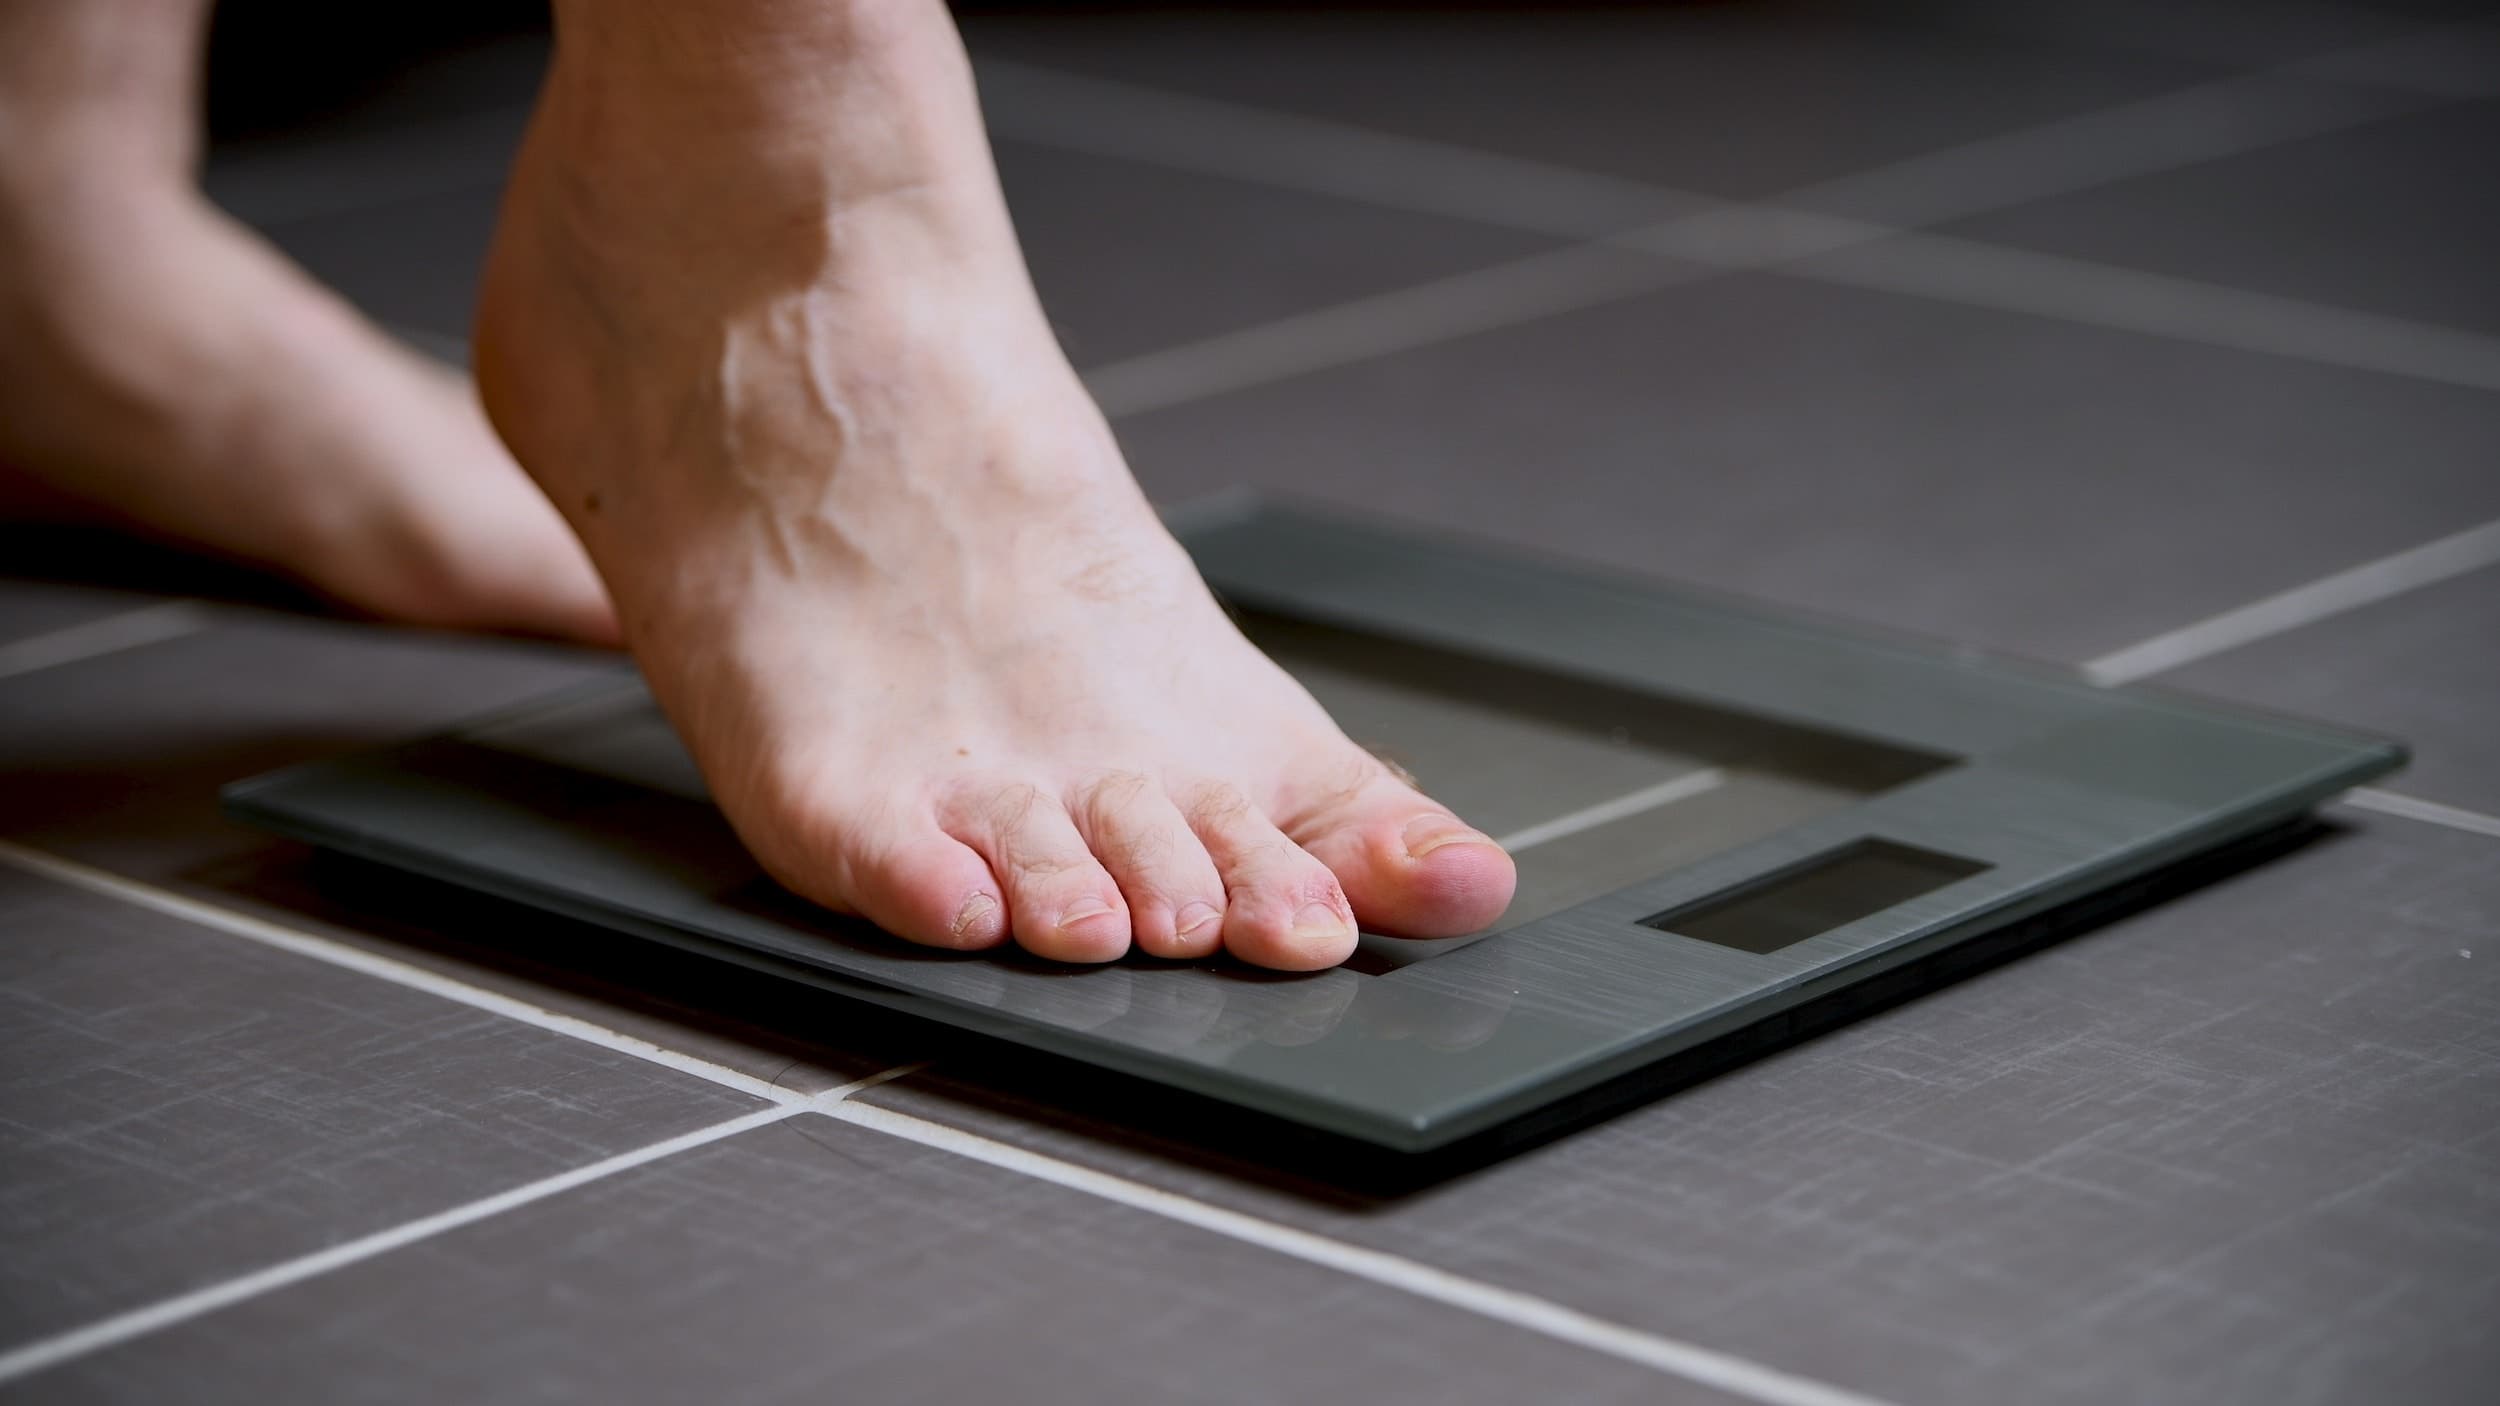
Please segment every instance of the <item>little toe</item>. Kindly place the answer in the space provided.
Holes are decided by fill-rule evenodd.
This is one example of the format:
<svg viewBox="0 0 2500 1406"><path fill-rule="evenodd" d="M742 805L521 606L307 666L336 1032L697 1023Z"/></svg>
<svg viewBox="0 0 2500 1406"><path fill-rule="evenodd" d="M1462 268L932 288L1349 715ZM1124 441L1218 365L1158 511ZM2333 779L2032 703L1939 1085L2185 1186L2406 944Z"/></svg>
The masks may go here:
<svg viewBox="0 0 2500 1406"><path fill-rule="evenodd" d="M1363 925L1374 932L1405 937L1453 936L1482 929L1498 919L1512 899L1517 877L1511 857L1489 838L1367 758L1368 772L1356 785L1322 793L1319 803L1292 819L1287 832L1337 876Z"/></svg>
<svg viewBox="0 0 2500 1406"><path fill-rule="evenodd" d="M1176 805L1152 779L1133 773L1122 773L1093 782L1079 791L1069 809L1090 849L1116 880L1129 910L1132 940L1142 952L1165 959L1194 959L1210 955L1222 947L1225 888L1212 860Z"/></svg>
<svg viewBox="0 0 2500 1406"><path fill-rule="evenodd" d="M950 829L986 859L1007 897L1010 929L1018 944L1039 956L1065 962L1096 963L1118 959L1130 946L1130 917L1118 883L1095 858L1070 815L1058 801L1028 785L1012 783L969 805Z"/></svg>
<svg viewBox="0 0 2500 1406"><path fill-rule="evenodd" d="M1300 848L1231 786L1206 786L1194 793L1186 810L1191 826L1224 882L1228 894L1223 924L1224 946L1236 956L1255 965L1290 971L1317 970L1337 965L1353 953L1358 934L1352 910L1337 879L1324 864Z"/></svg>

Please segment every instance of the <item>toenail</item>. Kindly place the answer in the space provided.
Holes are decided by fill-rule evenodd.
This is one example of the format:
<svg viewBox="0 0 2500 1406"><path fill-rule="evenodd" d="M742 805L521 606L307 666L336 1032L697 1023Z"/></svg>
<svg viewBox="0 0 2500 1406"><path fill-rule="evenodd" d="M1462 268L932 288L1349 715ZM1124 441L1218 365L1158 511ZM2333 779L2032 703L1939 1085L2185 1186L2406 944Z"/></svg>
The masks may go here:
<svg viewBox="0 0 2500 1406"><path fill-rule="evenodd" d="M1088 896L1074 901L1063 912L1059 925L1063 930L1084 921L1110 913L1112 909L1108 903L1098 897Z"/></svg>
<svg viewBox="0 0 2500 1406"><path fill-rule="evenodd" d="M1404 829L1403 836L1410 857L1419 859L1444 846L1457 843L1491 843L1488 837L1452 817L1438 814L1425 814L1410 820Z"/></svg>
<svg viewBox="0 0 2500 1406"><path fill-rule="evenodd" d="M997 902L985 893L976 893L965 901L951 924L950 934L959 941L971 935L997 910Z"/></svg>
<svg viewBox="0 0 2500 1406"><path fill-rule="evenodd" d="M1346 932L1348 925L1342 912L1334 906L1321 902L1313 902L1304 906L1296 915L1293 929L1296 936L1308 938L1341 936Z"/></svg>
<svg viewBox="0 0 2500 1406"><path fill-rule="evenodd" d="M1209 924L1220 920L1221 912L1213 905L1202 900L1192 902L1181 909L1176 918L1176 934L1183 937L1190 936Z"/></svg>

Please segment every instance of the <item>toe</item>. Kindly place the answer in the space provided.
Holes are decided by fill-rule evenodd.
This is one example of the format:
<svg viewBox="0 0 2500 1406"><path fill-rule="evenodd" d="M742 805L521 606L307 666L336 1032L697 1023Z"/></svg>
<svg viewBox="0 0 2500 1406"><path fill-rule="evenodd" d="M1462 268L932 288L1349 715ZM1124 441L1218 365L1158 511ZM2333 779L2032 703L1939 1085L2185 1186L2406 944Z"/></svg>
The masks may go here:
<svg viewBox="0 0 2500 1406"><path fill-rule="evenodd" d="M1070 811L1091 851L1116 880L1128 908L1132 938L1140 950L1160 958L1192 959L1212 955L1222 944L1225 889L1217 869L1179 809L1152 779L1133 773L1122 773L1093 782L1074 795Z"/></svg>
<svg viewBox="0 0 2500 1406"><path fill-rule="evenodd" d="M847 907L894 935L925 945L966 951L995 947L1008 939L1008 910L999 884L982 856L926 821L925 827L882 843L853 846L858 857L849 864Z"/></svg>
<svg viewBox="0 0 2500 1406"><path fill-rule="evenodd" d="M1030 785L1014 784L989 789L987 795L968 804L947 828L984 857L1006 894L1010 928L1017 943L1037 955L1067 962L1102 962L1118 958L1130 945L1130 918L1118 884L1093 855L1065 806Z"/></svg>
<svg viewBox="0 0 2500 1406"><path fill-rule="evenodd" d="M1207 785L1195 789L1184 813L1225 884L1227 899L1223 923L1224 946L1247 963L1285 970L1316 970L1340 964L1354 950L1357 934L1353 913L1335 876L1317 859L1305 852L1231 786Z"/></svg>
<svg viewBox="0 0 2500 1406"><path fill-rule="evenodd" d="M1369 758L1359 754L1338 775L1353 774L1353 783L1314 790L1308 803L1292 812L1286 831L1336 875L1366 929L1385 934L1410 937L1452 936L1482 929L1498 919L1511 900L1516 880L1513 862L1499 846Z"/></svg>

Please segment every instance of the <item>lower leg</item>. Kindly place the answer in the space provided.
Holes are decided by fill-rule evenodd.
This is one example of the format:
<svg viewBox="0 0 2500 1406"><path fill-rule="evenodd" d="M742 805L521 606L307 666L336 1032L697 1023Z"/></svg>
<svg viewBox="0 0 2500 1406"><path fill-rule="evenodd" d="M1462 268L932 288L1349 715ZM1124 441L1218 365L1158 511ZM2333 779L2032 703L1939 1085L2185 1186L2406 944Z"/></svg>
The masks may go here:
<svg viewBox="0 0 2500 1406"><path fill-rule="evenodd" d="M1348 742L1303 691L1237 634L1142 499L1106 426L1057 348L1028 283L992 170L961 49L937 0L740 0L692 8L654 0L558 1L558 59L512 182L489 270L477 336L480 382L506 440L581 534L616 598L629 642L731 818L766 865L795 889L923 942L972 947L1013 939L1054 958L1100 961L1134 944L1161 956L1233 952L1271 967L1327 966L1351 951L1355 923L1418 936L1467 932L1498 916L1513 883L1507 856Z"/></svg>
<svg viewBox="0 0 2500 1406"><path fill-rule="evenodd" d="M0 512L114 522L284 571L373 612L420 621L603 637L613 630L605 602L576 545L494 440L461 377L402 348L202 199L195 187L200 63L208 0L81 0L0 6Z"/></svg>

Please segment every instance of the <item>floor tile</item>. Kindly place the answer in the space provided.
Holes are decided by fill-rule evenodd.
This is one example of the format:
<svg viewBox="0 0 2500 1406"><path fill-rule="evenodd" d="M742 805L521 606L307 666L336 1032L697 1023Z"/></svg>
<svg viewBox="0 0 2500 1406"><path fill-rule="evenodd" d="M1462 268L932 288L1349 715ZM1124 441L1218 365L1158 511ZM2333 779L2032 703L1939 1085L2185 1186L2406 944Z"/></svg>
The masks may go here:
<svg viewBox="0 0 2500 1406"><path fill-rule="evenodd" d="M53 599L57 602L92 601L100 608L150 605L170 598L293 614L336 617L338 611L295 583L245 564L99 526L71 526L35 521L0 524L0 590Z"/></svg>
<svg viewBox="0 0 2500 1406"><path fill-rule="evenodd" d="M1058 151L1006 140L997 145L1002 174L1025 253L1047 309L1072 360L1083 368L1523 256L1551 246L1541 239L1428 216L1385 210L1332 198Z"/></svg>
<svg viewBox="0 0 2500 1406"><path fill-rule="evenodd" d="M2500 181L2491 180L2491 152L2500 149L2500 101L2452 105L2238 156L2129 180L1958 222L1943 232L2067 256L2483 332L2500 332L2500 273L2490 252L2500 245Z"/></svg>
<svg viewBox="0 0 2500 1406"><path fill-rule="evenodd" d="M862 1129L809 1116L667 1159L63 1367L0 1396L61 1403L181 1394L200 1403L311 1396L333 1401L901 1402L1024 1401L1694 1402L1706 1406L1731 1399L1621 1362L1179 1224Z"/></svg>
<svg viewBox="0 0 2500 1406"><path fill-rule="evenodd" d="M223 818L217 804L221 785L297 761L394 743L581 682L619 665L605 656L546 646L270 616L0 682L0 835L291 929L366 950L683 1051L781 1086L812 1092L942 1049L926 1030L778 983L448 887L329 858Z"/></svg>
<svg viewBox="0 0 2500 1406"><path fill-rule="evenodd" d="M997 147L1003 178L1026 256L1047 309L1072 359L1083 365L1101 363L1536 252L1548 244L1533 237L1341 200L1004 141ZM498 188L491 182L277 225L271 235L291 256L385 324L465 338L495 217Z"/></svg>
<svg viewBox="0 0 2500 1406"><path fill-rule="evenodd" d="M218 787L291 762L406 739L621 667L612 656L550 646L264 614L238 614L233 624L0 681L0 766L12 779L0 796L0 835L140 876L159 879L260 845L260 838L218 816Z"/></svg>
<svg viewBox="0 0 2500 1406"><path fill-rule="evenodd" d="M1465 1178L1382 1202L1148 1135L1143 1104L1061 1098L1008 1054L653 948L265 839L216 818L217 784L280 762L391 739L560 685L596 666L566 652L252 615L241 625L0 682L0 833L807 1090L932 1055L940 1068L862 1096L1904 1402L2480 1400L2500 1366L2480 1329L2500 1315L2499 881L2490 840L2373 814L2277 862ZM2500 402L2485 394L1842 287L1739 276L1129 418L1121 432L1161 499L1250 483L1574 558L2038 656L2077 661L2500 515ZM1688 1399L1674 1383L1293 1262L843 1125L808 1118L684 1155L27 1381L23 1399L967 1399ZM0 1141L0 1309L11 1341L555 1170L752 1104L432 998L0 871L0 1120L42 1133ZM1826 4L1353 10L1109 6L1085 16L971 7L976 53L1725 195L1764 195L1853 173L2395 33L2455 3L2007 8L1921 0L1917 21ZM2488 104L2443 107L2018 207L1952 227L1960 236L2481 332L2494 328ZM1514 234L1002 141L1003 174L1049 310L1080 364L1093 366L1535 251ZM436 339L460 337L503 170L545 50L526 38L418 69L315 130L223 145L208 158L209 191L389 322ZM2486 740L2499 583L2488 571L2198 663L2159 682L2408 737L2421 756L2398 790L2500 811L2500 762ZM2283 79L2284 111L2356 121L2393 90ZM0 640L87 609L76 589L0 587Z"/></svg>
<svg viewBox="0 0 2500 1406"><path fill-rule="evenodd" d="M546 38L520 35L427 56L303 127L261 132L214 145L203 160L202 185L212 200L246 223L265 225L401 201L463 186L499 183L534 98L548 51Z"/></svg>
<svg viewBox="0 0 2500 1406"><path fill-rule="evenodd" d="M274 223L264 230L275 244L316 279L349 298L372 319L388 327L465 340L471 329L479 280L494 227L501 191L500 171L452 187Z"/></svg>
<svg viewBox="0 0 2500 1406"><path fill-rule="evenodd" d="M1245 484L1864 621L2035 656L2078 661L2500 515L2500 400L2465 390L1885 293L1751 275L1721 278L1125 419L1121 437L1150 493L1175 502Z"/></svg>
<svg viewBox="0 0 2500 1406"><path fill-rule="evenodd" d="M2474 1400L2496 1360L2472 1326L2499 1314L2500 980L2486 947L2500 926L2500 873L2490 839L2347 812L2348 830L2252 870L1485 1170L1399 1199L1358 1204L1068 1111L989 1066L917 1076L864 1098L1899 1400L1936 1402ZM2186 1331L2140 1340L2137 1327L2176 1318L2214 1329L2201 1351Z"/></svg>
<svg viewBox="0 0 2500 1406"><path fill-rule="evenodd" d="M980 15L966 21L973 52L1301 113L1725 196L1759 196L2029 125L2133 100L2212 75L2211 63L2152 54L2098 52L2009 36L1902 28L1787 6L1471 7L1455 13L1308 9L1217 11L1116 7L1090 14Z"/></svg>
<svg viewBox="0 0 2500 1406"><path fill-rule="evenodd" d="M213 12L206 61L207 112L212 152L278 133L314 130L355 138L452 114L508 105L531 97L552 53L552 37L546 7L492 0L463 0L413 10L349 15L303 0L250 0Z"/></svg>
<svg viewBox="0 0 2500 1406"><path fill-rule="evenodd" d="M2487 813L2500 814L2500 739L2493 726L2500 704L2500 566L2475 572L2206 659L2159 677L2157 683L2274 710L2326 719L2397 737L2413 746L2415 757L2408 770L2382 783L2395 791Z"/></svg>
<svg viewBox="0 0 2500 1406"><path fill-rule="evenodd" d="M2361 5L2304 3L2298 0L2224 0L2184 7L2155 0L2074 0L2054 6L2008 6L1985 0L1907 0L1885 8L1890 16L1926 24L2123 52L2146 52L2248 67L2278 65L2385 40L2414 26L2401 16L2374 13Z"/></svg>
<svg viewBox="0 0 2500 1406"><path fill-rule="evenodd" d="M171 887L230 912L381 956L703 1060L777 1087L811 1095L901 1065L945 1056L958 1041L951 1032L780 979L463 889L286 842L271 841L184 872Z"/></svg>
<svg viewBox="0 0 2500 1406"><path fill-rule="evenodd" d="M70 584L0 577L0 646L164 603L162 598L141 593Z"/></svg>
<svg viewBox="0 0 2500 1406"><path fill-rule="evenodd" d="M205 930L126 904L0 867L0 1124L0 1340L14 1346L764 1106L750 1096L461 1005Z"/></svg>

